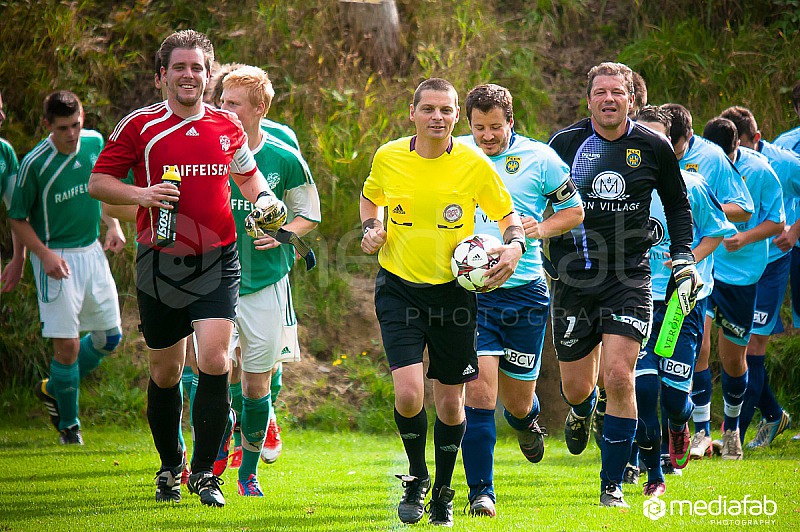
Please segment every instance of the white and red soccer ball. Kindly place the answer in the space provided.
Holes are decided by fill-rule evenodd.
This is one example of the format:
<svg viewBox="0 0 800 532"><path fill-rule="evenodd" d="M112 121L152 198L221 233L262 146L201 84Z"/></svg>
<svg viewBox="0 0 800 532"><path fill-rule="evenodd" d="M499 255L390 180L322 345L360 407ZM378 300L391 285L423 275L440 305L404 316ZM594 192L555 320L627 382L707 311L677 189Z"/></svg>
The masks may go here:
<svg viewBox="0 0 800 532"><path fill-rule="evenodd" d="M484 288L484 276L486 271L498 263L499 254L488 255L487 250L502 246L501 242L494 236L483 234L474 234L463 240L455 247L451 261L451 270L459 285L467 290L475 292L488 292L494 288Z"/></svg>

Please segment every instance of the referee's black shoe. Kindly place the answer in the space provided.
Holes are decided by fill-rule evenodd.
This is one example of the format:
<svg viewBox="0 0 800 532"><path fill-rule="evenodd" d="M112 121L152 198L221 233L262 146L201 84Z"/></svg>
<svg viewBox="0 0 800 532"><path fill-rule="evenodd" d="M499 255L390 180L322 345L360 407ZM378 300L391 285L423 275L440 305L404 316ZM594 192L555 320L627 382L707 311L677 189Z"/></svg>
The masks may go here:
<svg viewBox="0 0 800 532"><path fill-rule="evenodd" d="M226 502L219 486L225 483L221 478L215 476L210 470L191 474L187 485L190 492L199 495L201 503L209 506L218 507L223 507Z"/></svg>
<svg viewBox="0 0 800 532"><path fill-rule="evenodd" d="M409 475L396 475L403 483L404 491L403 495L398 506L398 516L403 523L410 524L416 523L420 521L424 512L424 501L431 485L430 476L422 479Z"/></svg>
<svg viewBox="0 0 800 532"><path fill-rule="evenodd" d="M428 504L428 509L430 513L429 518L430 525L453 527L453 499L455 494L454 490L447 486L441 486L438 491L434 493Z"/></svg>
<svg viewBox="0 0 800 532"><path fill-rule="evenodd" d="M571 407L565 422L565 438L568 449L572 455L578 455L582 453L587 446L589 437L591 421L593 412L583 418L577 416Z"/></svg>

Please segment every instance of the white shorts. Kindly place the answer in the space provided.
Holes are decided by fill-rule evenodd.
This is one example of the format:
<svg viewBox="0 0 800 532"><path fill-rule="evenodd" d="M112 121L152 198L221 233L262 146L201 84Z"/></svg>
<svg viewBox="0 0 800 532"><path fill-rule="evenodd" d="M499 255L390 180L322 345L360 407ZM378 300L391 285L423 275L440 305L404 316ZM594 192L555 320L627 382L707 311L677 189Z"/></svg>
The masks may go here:
<svg viewBox="0 0 800 532"><path fill-rule="evenodd" d="M235 362L235 347L241 347L243 370L250 373L266 373L280 362L296 362L300 360L300 352L297 331L297 321L293 307L288 274L277 282L255 293L241 296L237 310L236 326L230 342L229 355Z"/></svg>
<svg viewBox="0 0 800 532"><path fill-rule="evenodd" d="M46 338L78 338L81 331L104 331L121 326L120 311L116 287L105 254L98 240L92 244L82 248L65 248L51 250L62 256L69 266L70 276L65 279L59 280L46 276L41 260L31 252L31 259L37 291L40 319L43 325L42 336Z"/></svg>

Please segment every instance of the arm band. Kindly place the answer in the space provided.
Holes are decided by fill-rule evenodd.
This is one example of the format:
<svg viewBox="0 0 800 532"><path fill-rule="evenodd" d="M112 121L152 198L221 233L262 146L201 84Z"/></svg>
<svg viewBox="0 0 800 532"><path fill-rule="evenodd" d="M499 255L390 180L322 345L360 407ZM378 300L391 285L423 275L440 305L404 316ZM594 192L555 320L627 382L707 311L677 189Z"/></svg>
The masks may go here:
<svg viewBox="0 0 800 532"><path fill-rule="evenodd" d="M524 255L526 249L526 245L525 234L524 229L520 226L516 225L512 225L507 227L503 234L503 238L504 244L508 245L513 242L518 242Z"/></svg>
<svg viewBox="0 0 800 532"><path fill-rule="evenodd" d="M558 205L565 202L577 194L577 189L572 179L569 179L555 190L545 195L550 202L554 205Z"/></svg>

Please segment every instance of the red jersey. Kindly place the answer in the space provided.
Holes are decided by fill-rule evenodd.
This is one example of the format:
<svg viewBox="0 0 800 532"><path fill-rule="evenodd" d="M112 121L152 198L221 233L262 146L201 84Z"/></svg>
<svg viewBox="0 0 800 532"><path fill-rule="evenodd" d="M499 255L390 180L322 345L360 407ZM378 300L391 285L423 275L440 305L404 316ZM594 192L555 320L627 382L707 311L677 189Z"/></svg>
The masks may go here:
<svg viewBox="0 0 800 532"><path fill-rule="evenodd" d="M231 209L229 175L232 171L238 174L253 175L258 169L247 145L247 136L234 114L205 105L200 113L184 119L176 116L165 101L132 112L117 125L94 166L94 172L108 174L123 180L132 169L135 186L147 187L161 182L163 173L168 166L176 165L181 178L175 245L163 249L155 245L158 208L139 208L137 212L137 243L162 250L166 253L182 256L197 255L236 241L236 231Z"/></svg>

